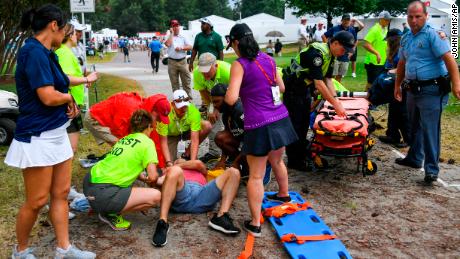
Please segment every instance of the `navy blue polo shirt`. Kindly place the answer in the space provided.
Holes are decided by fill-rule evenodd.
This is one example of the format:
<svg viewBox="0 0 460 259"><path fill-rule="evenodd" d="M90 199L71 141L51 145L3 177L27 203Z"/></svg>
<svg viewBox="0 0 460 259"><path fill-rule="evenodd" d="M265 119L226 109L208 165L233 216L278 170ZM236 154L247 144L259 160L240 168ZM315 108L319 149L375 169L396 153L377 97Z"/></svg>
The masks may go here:
<svg viewBox="0 0 460 259"><path fill-rule="evenodd" d="M17 66L15 76L16 86L19 102L19 114L14 138L18 141L30 143L31 136L39 136L41 132L55 129L63 125L69 120L66 114L67 108L67 104L56 106L47 106L41 102L36 91L39 88L45 86L53 86L58 91L64 93L68 93L69 85L69 79L63 72L59 64L57 55L53 52L45 48L39 41L34 38L30 38L25 41L25 44L19 51L17 59Z"/></svg>
<svg viewBox="0 0 460 259"><path fill-rule="evenodd" d="M356 42L357 38L357 34L352 26L347 27L349 28L344 28L341 24L339 25L334 26L325 32L324 34L328 39L331 38L337 33L341 31L347 31L351 33L354 37ZM349 61L348 55L346 54L342 56L337 58L338 61L347 62Z"/></svg>

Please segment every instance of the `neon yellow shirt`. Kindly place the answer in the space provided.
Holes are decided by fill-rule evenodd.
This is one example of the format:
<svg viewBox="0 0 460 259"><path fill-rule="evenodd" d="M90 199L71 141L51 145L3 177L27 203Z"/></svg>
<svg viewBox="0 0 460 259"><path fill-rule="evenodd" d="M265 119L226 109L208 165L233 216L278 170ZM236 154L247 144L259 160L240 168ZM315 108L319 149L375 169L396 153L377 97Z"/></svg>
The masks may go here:
<svg viewBox="0 0 460 259"><path fill-rule="evenodd" d="M178 118L173 107L171 107L171 111L168 116L171 123L167 124L161 123L157 123L157 131L160 136L178 136L185 132L189 131L197 131L201 130L201 117L200 113L196 107L191 103L190 103L185 114L182 118Z"/></svg>
<svg viewBox="0 0 460 259"><path fill-rule="evenodd" d="M91 171L91 183L109 183L124 188L128 187L133 184L133 183L142 171L151 163L157 164L158 160L154 142L149 137L143 133L132 133L117 142L103 160L94 165Z"/></svg>
<svg viewBox="0 0 460 259"><path fill-rule="evenodd" d="M59 63L64 73L71 76L79 77L83 77L80 65L77 58L72 51L66 44L62 44L60 48L55 51L59 59ZM70 86L70 92L73 97L78 105L83 105L84 101L84 84L80 84L82 85Z"/></svg>
<svg viewBox="0 0 460 259"><path fill-rule="evenodd" d="M194 69L193 74L193 82L194 86L193 87L194 89L199 91L204 90L208 90L206 91L211 92L211 90L215 85L220 83L228 85L229 84L230 76L230 72L231 64L227 63L228 62L218 60L217 63L216 76L215 74L214 80L205 80L203 74L199 71L198 66Z"/></svg>
<svg viewBox="0 0 460 259"><path fill-rule="evenodd" d="M372 27L371 27L364 39L366 41L380 54L381 58L380 64L377 61L376 55L366 50L365 60L364 58L364 64L384 65L386 60L386 53L387 43L385 39L386 35L388 31L388 28L382 28L378 22Z"/></svg>

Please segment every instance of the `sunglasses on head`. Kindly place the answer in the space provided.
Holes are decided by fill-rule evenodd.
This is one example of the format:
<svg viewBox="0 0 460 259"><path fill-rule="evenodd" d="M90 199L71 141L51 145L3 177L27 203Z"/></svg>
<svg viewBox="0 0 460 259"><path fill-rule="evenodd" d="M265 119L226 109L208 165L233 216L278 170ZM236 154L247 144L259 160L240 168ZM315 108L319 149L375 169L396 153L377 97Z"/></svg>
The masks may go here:
<svg viewBox="0 0 460 259"><path fill-rule="evenodd" d="M190 97L185 97L187 98L180 98L173 101L176 103L186 102L191 100Z"/></svg>

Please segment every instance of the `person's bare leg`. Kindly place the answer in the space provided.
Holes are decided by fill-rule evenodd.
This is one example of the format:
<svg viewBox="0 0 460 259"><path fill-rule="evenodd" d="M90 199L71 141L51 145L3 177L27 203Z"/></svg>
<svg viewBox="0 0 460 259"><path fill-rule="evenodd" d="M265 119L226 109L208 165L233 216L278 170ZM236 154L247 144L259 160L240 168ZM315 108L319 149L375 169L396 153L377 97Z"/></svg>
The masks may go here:
<svg viewBox="0 0 460 259"><path fill-rule="evenodd" d="M249 176L247 187L248 204L249 206L252 218L251 225L256 226L260 226L260 222L261 206L264 192L263 179L265 172L266 164L267 160L267 156L261 157L247 155L246 157L248 162L250 171Z"/></svg>
<svg viewBox="0 0 460 259"><path fill-rule="evenodd" d="M129 198L127 203L121 212L123 213L135 211L143 211L147 209L151 208L159 204L161 200L161 192L156 189L152 188L133 187Z"/></svg>
<svg viewBox="0 0 460 259"><path fill-rule="evenodd" d="M69 222L68 217L69 208L67 199L70 188L71 178L71 171L72 159L69 159L61 163L53 166L53 177L51 189L50 206L49 216L55 232L57 242L57 246L63 249L67 249L70 245L69 238L68 226Z"/></svg>
<svg viewBox="0 0 460 259"><path fill-rule="evenodd" d="M288 189L288 174L287 169L284 162L282 158L282 154L283 154L285 148L284 147L277 150L271 151L268 156L268 159L271 165L277 181L279 187L278 196L281 197L285 197L289 196Z"/></svg>
<svg viewBox="0 0 460 259"><path fill-rule="evenodd" d="M52 166L48 167L32 167L23 170L23 174L25 190L25 201L18 213L16 223L16 233L18 244L17 251L22 251L27 248L30 234L39 212L42 207L47 204L52 181Z"/></svg>
<svg viewBox="0 0 460 259"><path fill-rule="evenodd" d="M77 154L78 149L78 145L80 134L80 132L73 132L68 134L69 138L72 148L75 157L76 152Z"/></svg>
<svg viewBox="0 0 460 259"><path fill-rule="evenodd" d="M353 61L352 64L352 73L356 73L356 61Z"/></svg>
<svg viewBox="0 0 460 259"><path fill-rule="evenodd" d="M227 168L223 174L216 178L216 183L217 187L221 190L222 199L220 208L217 215L218 217L222 216L226 212L228 212L237 193L239 185L240 178L240 174L238 169L233 168Z"/></svg>
<svg viewBox="0 0 460 259"><path fill-rule="evenodd" d="M168 222L167 218L168 218L169 211L176 194L177 190L182 190L185 184L185 180L182 169L178 166L174 166L169 168L166 174L166 176L162 186L162 192L160 212L160 219L162 219L166 222Z"/></svg>

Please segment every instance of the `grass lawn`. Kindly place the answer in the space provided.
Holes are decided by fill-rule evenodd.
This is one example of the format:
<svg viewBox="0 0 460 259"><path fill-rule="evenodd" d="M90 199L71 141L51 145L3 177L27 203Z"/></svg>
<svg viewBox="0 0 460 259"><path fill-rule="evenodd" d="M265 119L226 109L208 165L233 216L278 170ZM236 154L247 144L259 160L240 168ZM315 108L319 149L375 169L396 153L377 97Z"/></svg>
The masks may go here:
<svg viewBox="0 0 460 259"><path fill-rule="evenodd" d="M107 52L103 55L105 56L101 59L97 54L94 56L87 56L87 61L89 64L104 63L112 61L114 57L119 53L117 52Z"/></svg>
<svg viewBox="0 0 460 259"><path fill-rule="evenodd" d="M0 146L0 174L0 205L0 228L0 258L6 258L10 255L12 246L15 242L15 218L18 210L24 199L24 191L22 175L19 169L12 168L7 166L3 163L8 147ZM126 79L105 74L100 74L100 79L97 84L98 94L98 99L103 100L115 93L125 91L136 91L143 94L142 87L132 80ZM84 157L90 153L94 153L100 155L108 151L109 147L106 145L98 146L89 133L81 135L78 154L77 152L73 165L73 169L72 184L81 188L81 181L87 170L81 168L78 162L78 157ZM94 95L94 91L90 90L90 103L93 104L95 99ZM40 216L38 222L46 220L46 214ZM38 223L34 229L33 235L36 235ZM4 89L5 85L0 85L0 89Z"/></svg>

